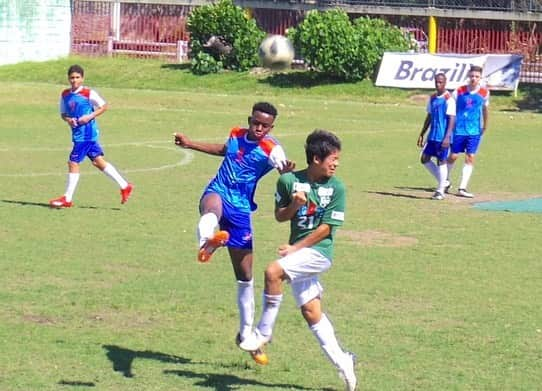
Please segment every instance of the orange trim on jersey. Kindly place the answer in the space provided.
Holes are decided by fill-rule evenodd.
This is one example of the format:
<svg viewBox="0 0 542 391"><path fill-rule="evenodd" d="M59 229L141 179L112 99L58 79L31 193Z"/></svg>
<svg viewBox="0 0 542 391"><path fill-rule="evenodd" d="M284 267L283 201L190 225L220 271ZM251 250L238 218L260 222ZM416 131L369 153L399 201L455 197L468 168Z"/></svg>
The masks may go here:
<svg viewBox="0 0 542 391"><path fill-rule="evenodd" d="M457 91L458 95L460 94L464 94L464 93L468 92L468 87L466 85L462 85L464 86L459 87Z"/></svg>
<svg viewBox="0 0 542 391"><path fill-rule="evenodd" d="M487 98L488 94L489 94L489 90L483 87L481 87L478 92L482 97Z"/></svg>
<svg viewBox="0 0 542 391"><path fill-rule="evenodd" d="M235 127L231 129L230 133L230 137L233 137L238 138L242 137L246 134L248 130L244 128L236 127Z"/></svg>
<svg viewBox="0 0 542 391"><path fill-rule="evenodd" d="M87 98L91 97L90 96L91 90L88 88L83 88L79 93Z"/></svg>
<svg viewBox="0 0 542 391"><path fill-rule="evenodd" d="M272 150L277 144L273 139L269 138L263 138L259 143L260 148L262 149L267 156L269 156Z"/></svg>

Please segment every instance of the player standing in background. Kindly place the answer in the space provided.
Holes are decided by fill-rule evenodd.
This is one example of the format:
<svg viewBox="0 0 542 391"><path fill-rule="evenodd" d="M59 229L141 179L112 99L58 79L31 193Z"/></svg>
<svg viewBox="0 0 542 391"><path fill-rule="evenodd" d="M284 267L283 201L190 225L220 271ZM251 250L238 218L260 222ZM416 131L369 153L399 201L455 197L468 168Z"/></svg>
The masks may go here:
<svg viewBox="0 0 542 391"><path fill-rule="evenodd" d="M309 327L315 336L328 359L335 365L350 391L355 389L357 381L354 370L355 356L351 353L342 350L336 338L333 325L322 310L321 297L323 290L317 277L331 267L333 256L333 240L336 229L343 224L345 211L345 189L343 183L334 176L339 163L341 142L334 134L324 130L315 130L307 137L305 148L308 167L303 170L282 175L277 182L275 216L278 222L290 221L290 236L288 244L280 245L278 254L281 258L269 264L265 272L265 285L262 314L257 327L240 345L241 349L249 351L262 348L271 338L283 296L283 281L288 281L291 285L293 295Z"/></svg>
<svg viewBox="0 0 542 391"><path fill-rule="evenodd" d="M482 74L482 67L478 66L471 66L468 74L469 84L461 86L453 92L453 96L456 102L456 122L453 137L453 143L451 147L451 154L448 160L448 182L455 162L459 153L465 153L465 160L459 185L457 195L469 198L474 198L473 194L467 191L467 187L472 174L475 161L475 157L482 137L487 130L488 122L489 89L480 86L480 82Z"/></svg>
<svg viewBox="0 0 542 391"><path fill-rule="evenodd" d="M295 167L294 163L287 160L283 149L269 133L273 128L277 113L276 107L266 102L255 103L248 119L248 128L235 127L230 132L229 137L225 144L216 144L192 141L182 133L174 133L175 145L218 156L225 156L216 175L207 186L204 191L199 203L200 218L197 229L199 245L198 260L207 263L216 249L227 245L237 283L237 301L240 318L240 328L235 340L238 345L251 333L254 320L253 242L251 215L257 207L254 201L254 195L258 181L275 167L281 173L290 171ZM254 349L251 353L253 359L259 364L267 364L267 355L259 349Z"/></svg>
<svg viewBox="0 0 542 391"><path fill-rule="evenodd" d="M435 75L435 84L436 92L430 96L427 106L427 114L416 144L423 149L421 157L421 162L427 169L437 179L437 188L431 199L440 200L444 199L445 188L447 184L447 161L452 134L455 122L455 117L456 111L455 102L451 94L446 89L446 77L444 73L439 73ZM424 136L428 128L430 128L426 141L424 147ZM438 165L431 161L432 157L436 157Z"/></svg>
<svg viewBox="0 0 542 391"><path fill-rule="evenodd" d="M72 134L73 148L69 156L68 166L69 170L66 188L64 195L49 202L51 207L60 208L67 208L73 206L73 198L80 176L80 163L87 157L91 160L92 164L114 180L120 186L121 204L127 202L133 190L133 185L127 182L119 173L113 165L105 161L103 149L99 143L99 130L96 118L107 110L107 102L94 90L84 86L84 69L78 65L71 65L68 70L68 78L71 88L63 90L60 100L60 110L61 118L70 126Z"/></svg>

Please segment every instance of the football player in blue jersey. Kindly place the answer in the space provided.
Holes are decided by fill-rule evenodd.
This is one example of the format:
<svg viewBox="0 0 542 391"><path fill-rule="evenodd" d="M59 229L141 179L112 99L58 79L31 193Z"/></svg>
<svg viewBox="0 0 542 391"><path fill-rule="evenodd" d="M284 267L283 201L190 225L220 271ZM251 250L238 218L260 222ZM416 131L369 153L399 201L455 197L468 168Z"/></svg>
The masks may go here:
<svg viewBox="0 0 542 391"><path fill-rule="evenodd" d="M248 127L232 127L226 143L210 143L193 141L183 133L174 133L174 141L176 145L213 155L224 156L217 173L204 190L199 204L200 218L197 229L199 248L197 259L201 262L208 262L216 249L225 245L228 249L237 283L237 301L240 317L240 328L235 340L239 344L251 332L254 319L253 240L251 216L257 207L254 201L254 196L258 180L275 168L281 173L289 172L295 168L295 164L287 159L284 150L277 140L269 134L273 128L277 113L276 107L267 102L260 102L253 105L251 114L248 118ZM250 353L256 363L263 365L267 364L267 355L259 349Z"/></svg>
<svg viewBox="0 0 542 391"><path fill-rule="evenodd" d="M423 148L421 158L421 162L427 169L437 179L437 185L436 190L432 197L435 201L444 199L445 188L447 184L447 162L455 120L456 109L454 100L451 93L446 90L446 77L444 73L439 73L434 76L436 92L430 96L427 106L427 114L419 136L417 141L417 145ZM429 128L430 130L424 141L424 135ZM434 157L437 161L437 166L431 159Z"/></svg>
<svg viewBox="0 0 542 391"><path fill-rule="evenodd" d="M70 88L63 90L60 100L60 116L71 128L73 147L69 156L68 165L69 171L67 181L66 190L63 196L49 201L50 206L56 208L67 208L73 206L73 198L80 176L80 163L87 157L91 160L92 164L114 180L120 186L121 204L126 203L133 190L133 185L125 180L119 173L113 165L105 160L103 150L98 141L99 137L99 129L96 118L107 110L107 103L96 91L83 85L84 79L84 69L79 65L71 65L67 71Z"/></svg>

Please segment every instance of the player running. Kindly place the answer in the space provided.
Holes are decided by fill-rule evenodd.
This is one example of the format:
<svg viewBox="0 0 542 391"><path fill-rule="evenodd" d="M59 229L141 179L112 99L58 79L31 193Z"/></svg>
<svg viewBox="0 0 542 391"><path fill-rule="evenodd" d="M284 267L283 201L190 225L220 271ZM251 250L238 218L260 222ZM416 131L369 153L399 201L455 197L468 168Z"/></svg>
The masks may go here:
<svg viewBox="0 0 542 391"><path fill-rule="evenodd" d="M72 134L73 148L69 156L68 166L69 170L65 192L63 196L49 201L50 206L54 208L68 208L73 206L73 198L80 176L80 163L87 157L91 160L93 165L110 177L119 185L122 205L127 202L133 190L133 185L125 180L111 163L105 162L103 149L99 143L99 130L96 118L105 112L108 106L104 99L94 90L84 86L84 69L78 65L71 65L68 70L68 78L71 88L63 90L60 100L60 110L61 118L70 126Z"/></svg>
<svg viewBox="0 0 542 391"><path fill-rule="evenodd" d="M323 289L319 281L319 275L331 268L333 256L333 242L336 229L343 224L345 215L345 189L343 183L334 176L339 163L341 141L333 134L324 130L316 130L307 137L305 146L308 168L283 175L278 180L276 193L275 216L278 222L290 221L290 237L288 243L279 247L279 259L269 264L266 269L263 311L257 327L240 345L241 349L249 351L260 349L270 341L283 297L283 281L290 282L293 295L307 323L327 357L339 371L349 391L355 390L357 381L354 369L355 357L352 353L343 351L336 338L333 325L322 310L321 296Z"/></svg>

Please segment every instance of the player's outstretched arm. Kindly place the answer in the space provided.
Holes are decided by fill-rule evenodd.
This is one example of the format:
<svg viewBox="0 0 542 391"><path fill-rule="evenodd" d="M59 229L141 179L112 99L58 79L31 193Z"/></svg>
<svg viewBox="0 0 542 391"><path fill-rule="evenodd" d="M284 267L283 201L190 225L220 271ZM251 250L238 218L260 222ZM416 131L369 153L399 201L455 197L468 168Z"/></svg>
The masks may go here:
<svg viewBox="0 0 542 391"><path fill-rule="evenodd" d="M173 133L174 139L174 143L178 146L184 148L191 149L213 155L221 156L225 155L226 148L226 144L208 143L193 141L184 134L182 133Z"/></svg>

